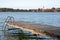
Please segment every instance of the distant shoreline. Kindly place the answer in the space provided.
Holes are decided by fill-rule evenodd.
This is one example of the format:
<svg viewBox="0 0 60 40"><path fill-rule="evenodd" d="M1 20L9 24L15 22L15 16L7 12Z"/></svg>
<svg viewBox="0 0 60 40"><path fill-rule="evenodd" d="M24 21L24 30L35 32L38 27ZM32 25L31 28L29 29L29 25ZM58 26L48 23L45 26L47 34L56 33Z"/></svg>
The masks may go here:
<svg viewBox="0 0 60 40"><path fill-rule="evenodd" d="M60 8L52 8L46 9L42 8L34 9L19 9L7 8L0 8L0 12L60 12Z"/></svg>

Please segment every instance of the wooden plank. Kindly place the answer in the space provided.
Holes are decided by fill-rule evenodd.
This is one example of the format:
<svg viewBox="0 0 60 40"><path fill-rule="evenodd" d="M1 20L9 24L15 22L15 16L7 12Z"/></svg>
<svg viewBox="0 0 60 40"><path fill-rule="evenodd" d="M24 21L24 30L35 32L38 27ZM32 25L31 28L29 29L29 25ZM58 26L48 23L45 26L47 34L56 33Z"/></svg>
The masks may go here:
<svg viewBox="0 0 60 40"><path fill-rule="evenodd" d="M36 34L42 34L53 37L60 38L60 27L53 26L47 25L42 24L44 25L40 24L38 24L30 22L21 21L17 21L13 23L11 22L6 23L7 25L16 27L17 28L21 28L21 29L29 31Z"/></svg>

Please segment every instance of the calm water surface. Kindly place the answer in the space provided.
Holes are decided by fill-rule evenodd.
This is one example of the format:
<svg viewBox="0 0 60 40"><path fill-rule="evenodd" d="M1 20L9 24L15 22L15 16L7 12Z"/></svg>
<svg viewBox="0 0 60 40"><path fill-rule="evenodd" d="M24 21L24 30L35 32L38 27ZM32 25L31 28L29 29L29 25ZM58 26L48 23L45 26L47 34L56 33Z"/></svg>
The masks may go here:
<svg viewBox="0 0 60 40"><path fill-rule="evenodd" d="M1 22L4 21L7 16L13 16L17 22L18 19L19 20L32 22L44 24L56 26L60 26L60 12L0 12L0 20Z"/></svg>
<svg viewBox="0 0 60 40"><path fill-rule="evenodd" d="M47 24L47 25L57 26L60 27L60 12L0 12L0 30L3 27L3 23L7 17L7 16L13 16L15 18L15 21L29 21L29 22L40 23L40 24ZM9 39L7 36L6 38L4 36L0 36L0 38L1 40L5 40L6 38L8 38L7 40ZM17 40L17 37L14 37L12 36L10 37L10 40L13 40L14 39L15 40L15 38L16 38L16 40ZM4 32L0 31L0 35L4 35ZM43 36L41 36L43 38ZM46 37L45 38L46 38ZM4 38L5 38L5 39Z"/></svg>

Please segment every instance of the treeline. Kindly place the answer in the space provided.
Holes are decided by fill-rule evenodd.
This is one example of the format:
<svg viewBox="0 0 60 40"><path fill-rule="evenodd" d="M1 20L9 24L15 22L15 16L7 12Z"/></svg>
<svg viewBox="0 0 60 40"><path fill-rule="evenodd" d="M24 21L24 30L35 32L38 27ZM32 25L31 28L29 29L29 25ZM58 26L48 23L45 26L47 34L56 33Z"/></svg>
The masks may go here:
<svg viewBox="0 0 60 40"><path fill-rule="evenodd" d="M27 8L26 10L21 9L17 9L9 8L0 8L0 12L28 12Z"/></svg>
<svg viewBox="0 0 60 40"><path fill-rule="evenodd" d="M19 9L7 8L0 8L0 12L60 12L60 8L54 8L46 9L42 8L34 9L27 9L29 10L25 9Z"/></svg>

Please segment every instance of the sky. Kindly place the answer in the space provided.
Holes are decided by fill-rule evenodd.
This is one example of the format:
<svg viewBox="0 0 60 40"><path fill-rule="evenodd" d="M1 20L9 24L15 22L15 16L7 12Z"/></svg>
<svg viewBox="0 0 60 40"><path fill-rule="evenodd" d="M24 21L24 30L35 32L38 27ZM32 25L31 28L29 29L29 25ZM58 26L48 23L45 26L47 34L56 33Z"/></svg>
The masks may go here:
<svg viewBox="0 0 60 40"><path fill-rule="evenodd" d="M24 9L29 9L34 8L32 9L37 8L43 8L43 6L46 8L50 8L55 7L56 8L60 7L60 0L0 0L0 8L5 8L3 7L7 8L11 8Z"/></svg>

